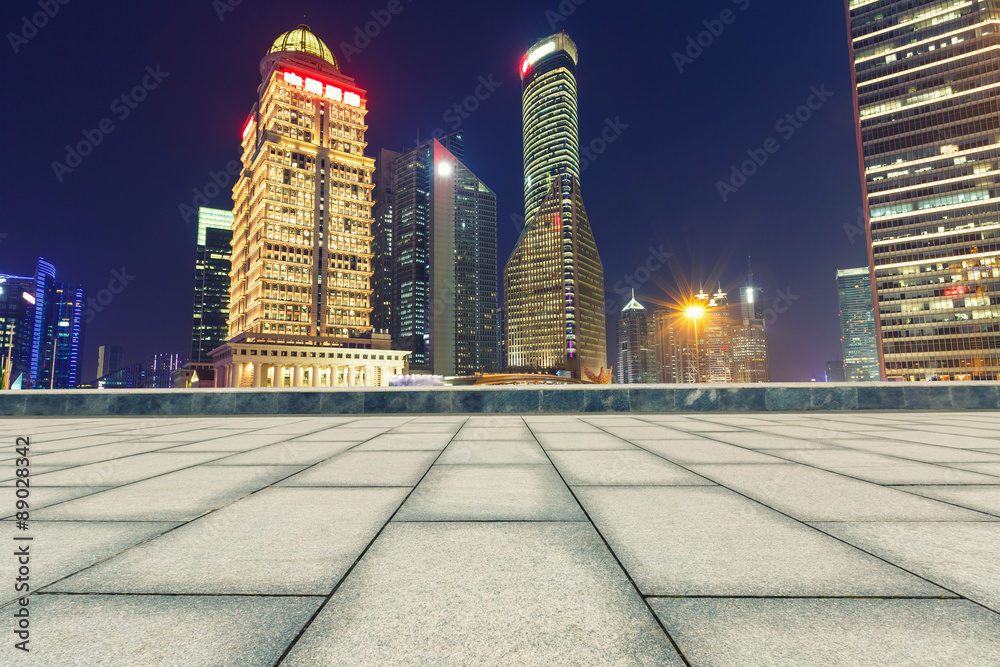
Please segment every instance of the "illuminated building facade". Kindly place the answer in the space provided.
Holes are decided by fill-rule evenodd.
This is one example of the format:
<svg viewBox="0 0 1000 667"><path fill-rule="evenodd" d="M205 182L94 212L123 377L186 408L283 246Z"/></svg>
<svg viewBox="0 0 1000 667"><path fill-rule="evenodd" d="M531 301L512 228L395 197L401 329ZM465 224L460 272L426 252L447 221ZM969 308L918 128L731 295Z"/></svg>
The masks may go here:
<svg viewBox="0 0 1000 667"><path fill-rule="evenodd" d="M391 297L390 333L396 347L412 352L408 362L411 372L425 372L443 376L466 375L499 370L496 195L462 163L464 143L460 132L419 146L397 155L394 162L381 164L380 181L386 181L385 192L390 193L380 205L391 211L391 224L386 235L392 237L391 275L376 276L375 294L388 293Z"/></svg>
<svg viewBox="0 0 1000 667"><path fill-rule="evenodd" d="M657 383L682 383L682 375L680 364L682 360L678 346L680 344L676 322L676 315L669 311L660 309L654 311L652 319L653 323Z"/></svg>
<svg viewBox="0 0 1000 667"><path fill-rule="evenodd" d="M1000 109L1000 88L997 83L1000 66L1000 8L995 0L848 0L847 6L855 84L855 104L865 201L870 266L874 282L875 323L883 377L905 380L1000 380Z"/></svg>
<svg viewBox="0 0 1000 667"><path fill-rule="evenodd" d="M623 308L617 327L617 364L615 369L618 384L648 384L657 382L657 370L654 323L652 318L647 317L646 309L635 299L633 291L632 299Z"/></svg>
<svg viewBox="0 0 1000 667"><path fill-rule="evenodd" d="M230 211L212 209L201 207L198 213L198 232L195 269L194 308L193 319L191 362L200 364L211 363L210 352L226 342L228 332L230 255L231 251L233 215Z"/></svg>
<svg viewBox="0 0 1000 667"><path fill-rule="evenodd" d="M253 110L243 132L243 169L234 189L228 342L212 352L217 386L386 386L389 376L403 372L406 354L390 350L389 335L372 332L371 320L373 158L364 156L367 104L364 91L342 73L330 49L304 25L278 37L260 64L262 80Z"/></svg>
<svg viewBox="0 0 1000 667"><path fill-rule="evenodd" d="M402 153L385 149L379 151L375 172L375 187L373 191L373 247L372 306L371 322L374 330L381 333L390 332L392 327L393 244L393 217L395 197L394 183L395 163Z"/></svg>
<svg viewBox="0 0 1000 667"><path fill-rule="evenodd" d="M583 379L588 369L596 374L606 363L606 339L602 265L581 195L576 83L577 47L563 32L537 42L521 59L524 162L525 226L504 270L504 300L506 367L509 371L556 372Z"/></svg>
<svg viewBox="0 0 1000 667"><path fill-rule="evenodd" d="M564 174L580 179L580 168L576 72L578 57L576 44L564 33L558 33L535 43L523 57L520 66L522 85L522 103L525 221L529 223L550 191L554 181Z"/></svg>
<svg viewBox="0 0 1000 667"><path fill-rule="evenodd" d="M732 381L736 383L761 383L770 381L768 352L765 325L763 290L754 285L752 273L749 273L747 285L740 288L740 320L732 322L731 336L732 348Z"/></svg>
<svg viewBox="0 0 1000 667"><path fill-rule="evenodd" d="M854 269L838 270L836 276L843 351L843 364L845 380L852 382L878 381L880 377L879 373L878 348L873 308L870 274L868 266Z"/></svg>
<svg viewBox="0 0 1000 667"><path fill-rule="evenodd" d="M534 372L567 373L578 379L585 379L585 368L595 373L606 366L606 339L603 291L603 270L575 176L563 175L553 181L548 197L525 227L504 269L505 315L507 370L511 372Z"/></svg>
<svg viewBox="0 0 1000 667"><path fill-rule="evenodd" d="M0 383L0 388L10 387L17 378L27 378L30 374L32 340L34 318L29 318L35 298L34 278L0 274L0 357L2 361L0 367L5 385Z"/></svg>

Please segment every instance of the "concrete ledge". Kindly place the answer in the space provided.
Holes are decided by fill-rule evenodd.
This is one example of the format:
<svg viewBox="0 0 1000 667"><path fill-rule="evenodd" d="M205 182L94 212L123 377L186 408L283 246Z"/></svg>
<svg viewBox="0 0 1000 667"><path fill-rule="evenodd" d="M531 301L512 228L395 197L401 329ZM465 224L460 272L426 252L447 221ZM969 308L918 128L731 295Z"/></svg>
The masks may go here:
<svg viewBox="0 0 1000 667"><path fill-rule="evenodd" d="M725 385L690 385L506 387L420 387L333 389L267 389L16 391L0 392L0 416L17 417L44 416L123 416L154 415L175 416L277 414L528 413L732 412L882 410L1000 410L1000 382L903 384L898 383Z"/></svg>

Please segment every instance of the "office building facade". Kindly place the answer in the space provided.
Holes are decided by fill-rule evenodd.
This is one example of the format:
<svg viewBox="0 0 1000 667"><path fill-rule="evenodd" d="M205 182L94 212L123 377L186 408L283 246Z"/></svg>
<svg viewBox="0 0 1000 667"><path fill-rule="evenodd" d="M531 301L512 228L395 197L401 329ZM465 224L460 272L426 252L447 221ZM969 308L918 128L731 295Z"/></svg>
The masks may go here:
<svg viewBox="0 0 1000 667"><path fill-rule="evenodd" d="M98 350L98 365L97 378L102 378L122 368L124 364L124 354L123 347L117 346L101 345Z"/></svg>
<svg viewBox="0 0 1000 667"><path fill-rule="evenodd" d="M848 0L847 8L855 89L855 103L871 272L874 282L875 325L883 377L902 380L1000 380L1000 116L998 4L993 0L946 2L938 0Z"/></svg>
<svg viewBox="0 0 1000 667"><path fill-rule="evenodd" d="M740 319L732 322L731 336L732 344L732 381L736 383L762 383L770 381L768 348L765 325L763 290L756 286L751 272L748 276L748 283L740 288Z"/></svg>
<svg viewBox="0 0 1000 667"><path fill-rule="evenodd" d="M198 212L198 225L195 268L194 305L192 337L191 362L200 364L211 363L210 352L223 344L227 340L228 328L232 230L233 217L231 211L201 207Z"/></svg>
<svg viewBox="0 0 1000 667"><path fill-rule="evenodd" d="M278 37L260 63L261 80L255 105L242 133L243 169L234 189L228 341L212 353L217 386L378 386L387 384L390 376L404 372L406 354L390 350L389 335L375 333L371 324L373 158L365 156L367 99L353 79L344 75L329 48L303 25Z"/></svg>
<svg viewBox="0 0 1000 667"><path fill-rule="evenodd" d="M657 368L654 323L653 319L647 316L647 310L635 299L633 291L632 299L623 308L617 326L617 352L616 379L619 384L649 384L657 382Z"/></svg>
<svg viewBox="0 0 1000 667"><path fill-rule="evenodd" d="M873 309L870 274L868 266L854 269L838 270L836 276L845 380L851 382L877 381L880 379L875 319Z"/></svg>
<svg viewBox="0 0 1000 667"><path fill-rule="evenodd" d="M603 269L581 193L576 81L577 47L563 32L537 42L521 60L525 212L525 225L504 270L504 299L506 367L509 371L566 373L581 380L605 367L607 358L603 282Z"/></svg>

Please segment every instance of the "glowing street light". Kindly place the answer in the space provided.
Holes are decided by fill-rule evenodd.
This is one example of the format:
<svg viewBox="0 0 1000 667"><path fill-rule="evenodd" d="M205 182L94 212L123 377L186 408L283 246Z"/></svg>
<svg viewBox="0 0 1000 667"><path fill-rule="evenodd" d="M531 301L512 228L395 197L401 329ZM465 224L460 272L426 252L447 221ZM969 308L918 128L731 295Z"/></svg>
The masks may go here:
<svg viewBox="0 0 1000 667"><path fill-rule="evenodd" d="M700 305L688 305L684 311L684 315L693 323L694 329L696 354L695 356L696 382L700 384L700 355L698 329L698 320L706 314L706 308Z"/></svg>

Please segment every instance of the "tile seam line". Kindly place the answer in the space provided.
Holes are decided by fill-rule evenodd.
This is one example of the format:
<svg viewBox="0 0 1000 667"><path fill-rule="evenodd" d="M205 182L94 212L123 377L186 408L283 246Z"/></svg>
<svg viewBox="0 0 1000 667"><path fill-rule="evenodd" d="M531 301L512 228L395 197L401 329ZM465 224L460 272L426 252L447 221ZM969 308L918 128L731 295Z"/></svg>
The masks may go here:
<svg viewBox="0 0 1000 667"><path fill-rule="evenodd" d="M331 601L340 588L346 581L368 552L421 483L457 435L468 421L468 416L458 430L452 436L428 467L418 481L410 490L392 513L335 584L330 592L320 604L313 614L309 617L275 661L271 667L279 667L285 660L321 613Z"/></svg>
<svg viewBox="0 0 1000 667"><path fill-rule="evenodd" d="M719 488L723 488L748 500L795 522L833 539L889 565L956 596L974 603L992 612L996 611L982 603L962 595L944 585L917 574L901 566L842 539L804 521L797 519L786 513L748 496L721 483L715 483ZM641 449L679 467L683 468L689 472L705 479L711 480L703 475L680 464L667 459L638 445L634 445Z"/></svg>
<svg viewBox="0 0 1000 667"><path fill-rule="evenodd" d="M593 520L563 476L545 448L535 436L537 444L543 451L548 459L550 464L580 509L589 524L593 529L623 574L635 593L642 602L650 616L664 634L683 664L687 667L692 667L691 661L687 658L674 638L644 596L634 580ZM526 423L526 427L535 435L530 425Z"/></svg>

